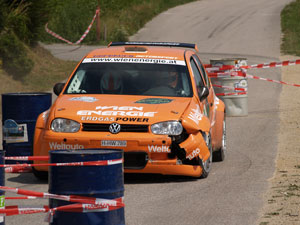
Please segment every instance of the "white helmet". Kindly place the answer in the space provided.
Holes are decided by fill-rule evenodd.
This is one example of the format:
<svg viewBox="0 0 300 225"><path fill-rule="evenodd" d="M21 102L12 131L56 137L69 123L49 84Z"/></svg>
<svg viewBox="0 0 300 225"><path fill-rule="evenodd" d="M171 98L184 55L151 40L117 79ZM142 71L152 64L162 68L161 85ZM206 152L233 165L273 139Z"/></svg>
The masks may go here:
<svg viewBox="0 0 300 225"><path fill-rule="evenodd" d="M104 94L118 94L122 92L123 91L123 87L122 80L120 75L112 72L106 72L102 77L100 82L101 92Z"/></svg>

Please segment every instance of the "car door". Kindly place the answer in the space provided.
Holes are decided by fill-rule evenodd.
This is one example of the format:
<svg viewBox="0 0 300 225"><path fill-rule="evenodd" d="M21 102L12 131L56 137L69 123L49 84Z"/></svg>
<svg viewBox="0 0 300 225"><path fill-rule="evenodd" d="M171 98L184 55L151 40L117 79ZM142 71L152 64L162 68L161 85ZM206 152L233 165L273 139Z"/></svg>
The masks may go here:
<svg viewBox="0 0 300 225"><path fill-rule="evenodd" d="M200 106L204 106L202 107L201 107L205 116L209 117L210 116L209 109L208 101L205 99L204 101L200 102L200 98L199 93L201 93L202 88L205 86L205 82L203 77L200 71L196 61L194 57L192 56L191 55L190 62L191 67L194 77L193 75L196 86L197 92L199 104Z"/></svg>
<svg viewBox="0 0 300 225"><path fill-rule="evenodd" d="M197 65L205 82L205 84L209 89L209 95L206 100L208 102L206 103L209 109L209 117L211 124L211 131L212 139L215 140L216 138L217 132L216 128L217 130L216 122L217 124L216 110L215 97L214 90L209 78L203 65L201 61L197 55L193 55L193 57L197 63Z"/></svg>

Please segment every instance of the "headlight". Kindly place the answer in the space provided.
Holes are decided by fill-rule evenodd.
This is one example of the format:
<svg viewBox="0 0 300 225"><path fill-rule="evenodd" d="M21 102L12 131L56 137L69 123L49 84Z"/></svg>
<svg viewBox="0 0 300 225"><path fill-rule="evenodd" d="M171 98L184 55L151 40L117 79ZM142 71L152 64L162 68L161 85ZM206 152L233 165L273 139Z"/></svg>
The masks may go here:
<svg viewBox="0 0 300 225"><path fill-rule="evenodd" d="M179 135L182 133L183 129L183 128L180 122L176 121L167 121L158 123L152 125L151 128L152 133L156 134L165 135Z"/></svg>
<svg viewBox="0 0 300 225"><path fill-rule="evenodd" d="M60 118L56 118L58 119L54 119L51 124L51 130L55 131L56 132L60 132L71 133L78 132L80 128L80 124L77 122L72 120Z"/></svg>

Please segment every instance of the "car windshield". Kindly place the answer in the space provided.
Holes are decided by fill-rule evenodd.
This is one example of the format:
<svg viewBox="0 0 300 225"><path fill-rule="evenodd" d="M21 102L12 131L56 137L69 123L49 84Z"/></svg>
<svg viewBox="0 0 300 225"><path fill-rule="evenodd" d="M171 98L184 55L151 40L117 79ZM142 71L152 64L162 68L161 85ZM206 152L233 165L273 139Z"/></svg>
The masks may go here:
<svg viewBox="0 0 300 225"><path fill-rule="evenodd" d="M184 97L192 97L192 90L191 83L186 66L178 65L158 64L136 63L81 63L77 70L68 84L66 89L65 94L107 94L130 95L164 96L177 97L175 96Z"/></svg>

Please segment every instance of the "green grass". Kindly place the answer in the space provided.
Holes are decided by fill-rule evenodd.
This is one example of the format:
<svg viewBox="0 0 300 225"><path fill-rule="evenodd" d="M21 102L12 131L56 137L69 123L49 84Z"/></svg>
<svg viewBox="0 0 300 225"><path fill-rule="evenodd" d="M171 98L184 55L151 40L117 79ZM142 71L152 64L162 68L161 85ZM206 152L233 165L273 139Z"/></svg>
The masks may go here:
<svg viewBox="0 0 300 225"><path fill-rule="evenodd" d="M281 24L283 35L281 49L282 53L287 54L300 56L300 0L296 0L285 7L281 13Z"/></svg>

